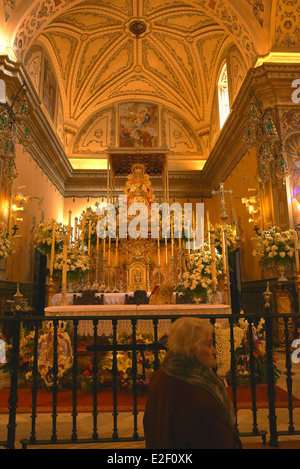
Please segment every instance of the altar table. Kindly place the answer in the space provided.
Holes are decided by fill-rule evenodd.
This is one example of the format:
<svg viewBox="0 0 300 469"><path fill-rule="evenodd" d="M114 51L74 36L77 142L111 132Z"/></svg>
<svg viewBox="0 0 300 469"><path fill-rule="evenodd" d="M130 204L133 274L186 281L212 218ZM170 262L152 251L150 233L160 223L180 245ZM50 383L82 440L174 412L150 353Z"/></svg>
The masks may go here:
<svg viewBox="0 0 300 469"><path fill-rule="evenodd" d="M59 316L66 317L87 316L100 317L97 330L98 335L104 335L108 336L112 334L112 326L111 317L117 317L124 318L118 320L118 332L125 331L130 334L132 327L131 319L126 319L126 315L135 317L143 316L143 319L137 320L137 330L142 330L148 332L153 332L153 327L152 316L160 316L163 318L158 320L158 330L160 334L168 334L172 321L168 318L164 318L164 316L180 316L207 315L211 316L218 315L227 315L231 314L231 309L229 305L217 304L219 305L206 304L194 305L196 304L180 305L112 305L79 305L53 306L45 308L45 316ZM93 320L87 320L79 321L78 328L78 335L87 336L94 335ZM227 319L218 318L217 321L221 323L227 322ZM108 317L103 320L103 316ZM149 319L144 317L149 315Z"/></svg>
<svg viewBox="0 0 300 469"><path fill-rule="evenodd" d="M131 298L134 294L133 292L129 292L123 293L119 292L117 293L96 293L95 296L99 296L103 295L103 300L104 298L103 305L125 305L125 295ZM52 306L59 306L61 301L62 295L61 293L55 293L52 298ZM73 305L73 298L74 294L79 297L83 294L79 293L66 293L66 299L67 305ZM223 293L218 292L218 303L223 304L224 302L224 297ZM147 293L148 298L151 293ZM174 292L174 296L177 294Z"/></svg>

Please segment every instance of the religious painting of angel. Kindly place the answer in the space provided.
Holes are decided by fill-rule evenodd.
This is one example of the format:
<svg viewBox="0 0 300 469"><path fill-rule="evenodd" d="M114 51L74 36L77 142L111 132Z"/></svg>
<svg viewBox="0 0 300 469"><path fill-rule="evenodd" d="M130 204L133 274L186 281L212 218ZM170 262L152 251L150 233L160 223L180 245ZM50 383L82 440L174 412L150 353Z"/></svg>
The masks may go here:
<svg viewBox="0 0 300 469"><path fill-rule="evenodd" d="M131 148L135 147L140 148L149 148L158 147L158 106L153 104L145 103L125 103L120 105L119 111L120 119L120 129L119 146L124 147Z"/></svg>

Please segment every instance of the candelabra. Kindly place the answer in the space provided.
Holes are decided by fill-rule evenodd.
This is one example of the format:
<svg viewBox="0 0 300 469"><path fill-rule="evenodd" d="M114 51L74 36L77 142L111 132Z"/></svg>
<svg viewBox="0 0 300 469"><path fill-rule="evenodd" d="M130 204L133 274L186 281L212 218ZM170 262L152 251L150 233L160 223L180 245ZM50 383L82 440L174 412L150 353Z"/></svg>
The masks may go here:
<svg viewBox="0 0 300 469"><path fill-rule="evenodd" d="M115 271L114 282L114 287L113 292L116 293L119 291L117 285L117 279L118 271L118 267L116 264L114 267Z"/></svg>
<svg viewBox="0 0 300 469"><path fill-rule="evenodd" d="M29 117L27 101L25 95L27 90L24 84L20 87L16 94L11 97L10 104L6 101L6 95L5 82L0 79L0 158L3 162L3 170L2 172L3 178L7 179L10 194L9 199L9 212L8 216L9 224L8 229L10 234L12 232L11 221L11 204L12 206L11 194L12 180L17 177L18 174L15 162L15 149L18 135L18 141L26 147L32 144L33 142L30 135L29 126ZM13 235L15 235L17 230L17 226L13 226ZM23 98L21 101L20 94L23 93Z"/></svg>
<svg viewBox="0 0 300 469"><path fill-rule="evenodd" d="M106 270L106 259L107 258L103 257L102 262L102 283L100 289L101 292L104 292L106 288L106 283L105 285L106 280L105 276Z"/></svg>
<svg viewBox="0 0 300 469"><path fill-rule="evenodd" d="M95 253L95 277L94 282L92 288L93 290L98 291L99 287L98 279L99 265L99 249L97 249Z"/></svg>
<svg viewBox="0 0 300 469"><path fill-rule="evenodd" d="M227 243L227 236L226 221L228 217L226 208L225 199L225 194L233 194L233 190L224 190L224 183L221 183L219 187L219 191L212 191L212 195L220 194L221 198L221 212L220 217L223 222L223 240L222 245L223 255L223 259L224 273L223 271L224 279L224 287L225 293L226 303L231 305L230 283L229 266L228 254Z"/></svg>
<svg viewBox="0 0 300 469"><path fill-rule="evenodd" d="M1 80L0 109L0 157L4 162L4 174L10 181L18 175L15 163L15 147L17 139L18 130L19 128L19 135L18 142L25 146L30 146L33 142L29 129L29 114L27 101L25 95L27 91L25 84L22 84L16 94L11 97L11 103L9 104L6 100L5 86L3 80ZM20 94L23 93L23 98L21 99ZM18 109L15 108L18 103Z"/></svg>
<svg viewBox="0 0 300 469"><path fill-rule="evenodd" d="M271 178L274 171L277 177L285 184L285 180L289 173L283 154L281 141L272 117L272 109L269 107L265 109L262 108L262 104L257 98L252 87L250 89L250 96L251 100L250 107L250 114L247 120L246 131L246 141L249 151L254 147L258 147L257 162L257 169L256 178L260 183L263 189L265 185Z"/></svg>

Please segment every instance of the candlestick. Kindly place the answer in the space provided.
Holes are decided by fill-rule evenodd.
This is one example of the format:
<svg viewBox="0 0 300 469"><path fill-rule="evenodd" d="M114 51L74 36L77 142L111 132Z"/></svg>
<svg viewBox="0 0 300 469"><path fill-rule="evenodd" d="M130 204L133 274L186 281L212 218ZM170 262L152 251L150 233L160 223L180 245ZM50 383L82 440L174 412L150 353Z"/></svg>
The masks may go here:
<svg viewBox="0 0 300 469"><path fill-rule="evenodd" d="M118 235L116 238L116 258L115 265L118 266Z"/></svg>
<svg viewBox="0 0 300 469"><path fill-rule="evenodd" d="M112 265L111 264L110 262L111 254L111 238L109 235L109 243L108 258L108 266Z"/></svg>
<svg viewBox="0 0 300 469"><path fill-rule="evenodd" d="M106 244L106 239L104 236L103 241L103 259L105 259Z"/></svg>
<svg viewBox="0 0 300 469"><path fill-rule="evenodd" d="M167 243L167 239L165 236L165 258L166 264L167 266L168 258L168 250Z"/></svg>
<svg viewBox="0 0 300 469"><path fill-rule="evenodd" d="M53 225L52 234L51 252L50 259L50 275L52 278L53 272L54 259L55 247L56 229L55 225Z"/></svg>
<svg viewBox="0 0 300 469"><path fill-rule="evenodd" d="M97 231L97 227L100 219L100 215L99 214L97 219L96 234L96 248L98 252L99 249L99 237Z"/></svg>

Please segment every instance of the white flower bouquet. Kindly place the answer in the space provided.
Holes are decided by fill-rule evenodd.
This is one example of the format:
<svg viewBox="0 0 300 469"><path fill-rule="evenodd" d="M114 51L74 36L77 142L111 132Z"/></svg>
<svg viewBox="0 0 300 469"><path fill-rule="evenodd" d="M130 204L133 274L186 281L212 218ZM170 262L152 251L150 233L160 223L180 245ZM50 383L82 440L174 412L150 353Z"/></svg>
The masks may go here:
<svg viewBox="0 0 300 469"><path fill-rule="evenodd" d="M14 243L12 235L9 235L5 224L1 224L0 229L0 260L5 259L10 255L13 253L14 245Z"/></svg>
<svg viewBox="0 0 300 469"><path fill-rule="evenodd" d="M82 251L79 251L70 246L69 246L67 250L67 273L69 281L73 281L80 278L89 271L90 267L90 258L88 254ZM54 255L53 272L54 276L61 278L63 267L63 253L61 252Z"/></svg>
<svg viewBox="0 0 300 469"><path fill-rule="evenodd" d="M207 301L207 295L215 292L213 289L214 286L212 276L212 258L210 250L207 244L204 243L203 247L198 251L189 256L187 271L183 275L183 287L186 294L191 296L200 297L205 301ZM216 252L216 275L218 276L222 274L222 256Z"/></svg>
<svg viewBox="0 0 300 469"><path fill-rule="evenodd" d="M54 219L52 219L44 223L45 222L41 222L37 227L35 231L34 238L34 243L38 246L39 250L46 254L50 254L51 250L52 238L53 229L55 228L56 232L55 237L55 251L58 252L62 250L63 244L63 239L67 234L67 228L62 225L62 223L58 222Z"/></svg>
<svg viewBox="0 0 300 469"><path fill-rule="evenodd" d="M294 230L282 230L278 227L275 226L268 230L264 230L261 235L254 238L257 242L255 249L253 251L253 255L256 257L260 257L260 265L267 267L273 265L282 265L290 268L293 265L295 256L294 235Z"/></svg>
<svg viewBox="0 0 300 469"><path fill-rule="evenodd" d="M222 246L223 226L220 224L215 224L215 226L211 225L210 230L210 235L212 239L214 239L216 249L220 254L222 251ZM229 253L235 246L236 244L236 227L231 225L226 224L226 229L227 247Z"/></svg>

